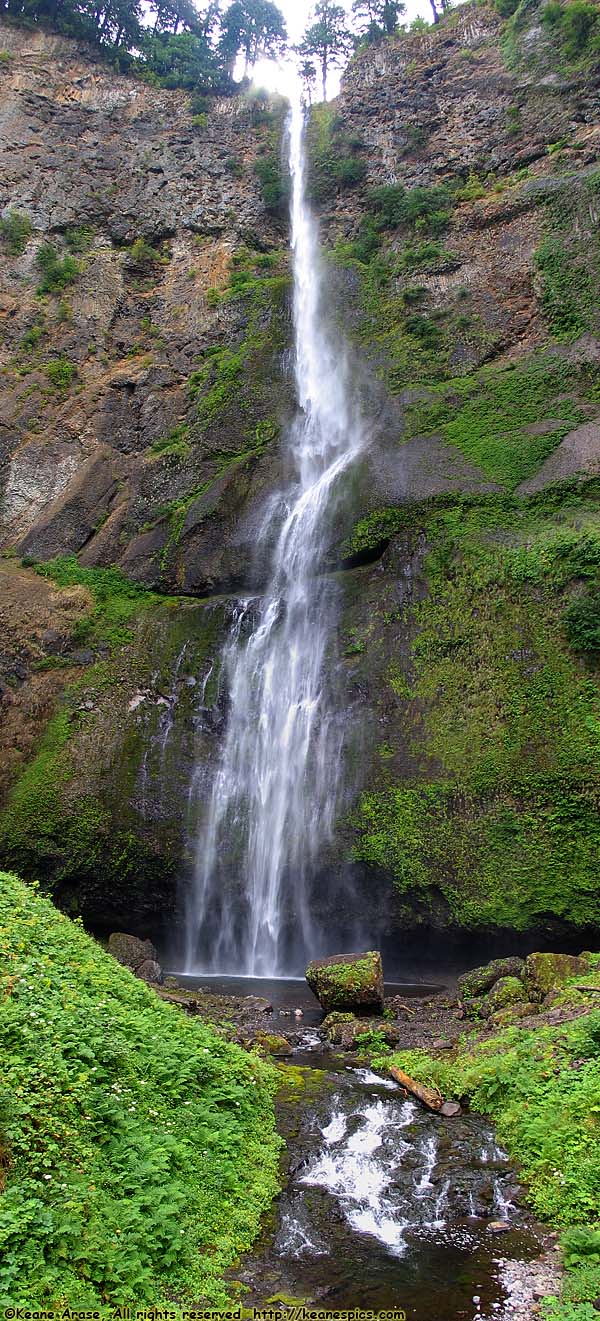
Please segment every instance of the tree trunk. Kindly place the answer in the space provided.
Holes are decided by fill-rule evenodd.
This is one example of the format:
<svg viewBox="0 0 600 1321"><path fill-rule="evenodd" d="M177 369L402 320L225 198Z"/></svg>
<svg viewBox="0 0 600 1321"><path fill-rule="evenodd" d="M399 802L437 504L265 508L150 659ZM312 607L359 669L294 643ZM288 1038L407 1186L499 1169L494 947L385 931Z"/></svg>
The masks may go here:
<svg viewBox="0 0 600 1321"><path fill-rule="evenodd" d="M417 1082L398 1067L390 1064L389 1071L394 1079L402 1085L406 1090L423 1104L426 1108L435 1113L439 1113L444 1100L438 1091L427 1087Z"/></svg>

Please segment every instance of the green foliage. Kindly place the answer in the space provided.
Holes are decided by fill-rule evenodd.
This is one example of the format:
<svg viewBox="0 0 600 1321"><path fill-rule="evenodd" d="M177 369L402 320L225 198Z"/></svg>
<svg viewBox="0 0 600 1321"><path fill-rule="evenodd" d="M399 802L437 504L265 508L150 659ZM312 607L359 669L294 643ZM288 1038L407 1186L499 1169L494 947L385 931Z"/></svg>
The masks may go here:
<svg viewBox="0 0 600 1321"><path fill-rule="evenodd" d="M600 1017L597 1012L558 1027L530 1029L509 1027L488 1041L473 1045L464 1039L456 1059L449 1060L416 1052L394 1055L394 1061L420 1081L438 1086L448 1096L468 1095L472 1108L495 1118L499 1138L520 1165L536 1214L558 1226L577 1226L596 1218L600 1195L600 1108L597 1101L600 1085ZM598 1242L598 1232L576 1234L571 1229L565 1239L567 1261L571 1248L577 1257L587 1256L594 1265Z"/></svg>
<svg viewBox="0 0 600 1321"><path fill-rule="evenodd" d="M591 386L584 369L578 373L564 359L540 354L517 366L507 368L485 367L479 371L431 388L437 397L435 402L412 405L408 412L406 436L441 434L447 442L457 447L490 478L512 489L538 469L542 461L574 426L586 416L583 402ZM526 428L545 419L550 423L548 431L539 435L531 435ZM578 404L572 396L578 385L582 395L582 405Z"/></svg>
<svg viewBox="0 0 600 1321"><path fill-rule="evenodd" d="M145 272L151 272L153 268L160 264L164 264L168 259L163 252L149 244L143 237L138 237L131 246L129 250L129 262L131 266Z"/></svg>
<svg viewBox="0 0 600 1321"><path fill-rule="evenodd" d="M45 366L44 370L53 387L62 393L66 393L70 387L74 378L77 373L77 365L73 362L63 357L51 361Z"/></svg>
<svg viewBox="0 0 600 1321"><path fill-rule="evenodd" d="M321 205L332 199L339 189L353 188L366 177L366 163L360 154L363 146L362 142L345 132L342 121L337 117L330 103L312 108L307 134L308 172L307 189L310 200L317 205Z"/></svg>
<svg viewBox="0 0 600 1321"><path fill-rule="evenodd" d="M0 893L3 997L0 1018L3 1069L0 1125L3 1149L9 1165L0 1218L0 1301L5 1305L90 1308L110 1305L195 1303L200 1297L215 1306L227 1299L222 1273L257 1235L261 1216L277 1189L277 1153L271 1097L275 1072L168 1005L103 952L88 935L13 876L2 874Z"/></svg>
<svg viewBox="0 0 600 1321"><path fill-rule="evenodd" d="M597 6L587 0L570 0L564 7L556 0L551 0L545 6L542 12L542 21L549 29L558 32L564 54L568 61L577 61L587 53L600 54L600 17Z"/></svg>
<svg viewBox="0 0 600 1321"><path fill-rule="evenodd" d="M290 197L290 181L288 172L284 169L280 153L273 149L266 154L258 157L255 166L255 172L259 182L262 199L266 210L271 214L281 218L286 214Z"/></svg>
<svg viewBox="0 0 600 1321"><path fill-rule="evenodd" d="M381 186L370 191L368 200L374 211L377 222L381 228L394 229L400 227L408 227L420 232L439 237L447 228L451 219L452 194L447 186L430 187L418 186L408 190L401 184Z"/></svg>
<svg viewBox="0 0 600 1321"><path fill-rule="evenodd" d="M185 459L191 452L189 440L189 425L181 423L168 436L159 438L152 443L150 450L152 456L162 457L167 455L181 459Z"/></svg>
<svg viewBox="0 0 600 1321"><path fill-rule="evenodd" d="M415 636L409 665L404 659L397 684L394 652L387 676L389 689L401 703L406 749L420 769L412 781L397 784L393 757L381 768L380 783L363 796L356 819L360 834L357 855L370 865L391 874L401 895L428 920L433 895L441 893L448 907L448 920L469 927L533 928L553 913L567 923L584 926L595 921L595 853L600 846L598 673L577 663L566 643L564 621L565 601L578 599L582 576L596 595L600 584L600 527L596 504L563 495L559 509L537 503L528 512L519 504L492 502L488 508L461 503L413 515L401 510L382 511L359 524L349 550L377 546L399 531L407 538L424 537L432 548L426 564L430 593L410 614Z"/></svg>
<svg viewBox="0 0 600 1321"><path fill-rule="evenodd" d="M25 249L32 232L32 225L28 215L13 209L0 218L0 240L7 249L10 255L15 256L21 255Z"/></svg>
<svg viewBox="0 0 600 1321"><path fill-rule="evenodd" d="M567 608L564 614L564 620L565 632L572 647L576 650L594 654L600 652L600 592L596 591L574 599Z"/></svg>
<svg viewBox="0 0 600 1321"><path fill-rule="evenodd" d="M564 223L557 232L551 232L543 239L535 254L535 264L542 282L542 306L548 320L552 334L557 340L569 342L575 340L595 323L597 315L597 300L596 293L598 274L600 270L600 247L594 241L585 251L571 232L564 234Z"/></svg>
<svg viewBox="0 0 600 1321"><path fill-rule="evenodd" d="M40 246L36 255L36 263L42 277L37 292L41 295L48 293L59 293L76 279L80 272L80 264L69 252L61 259L54 245L50 243L45 243Z"/></svg>
<svg viewBox="0 0 600 1321"><path fill-rule="evenodd" d="M151 592L126 578L118 568L94 568L81 566L75 554L64 554L44 563L35 564L36 571L42 576L51 580L61 587L79 584L87 588L91 594L94 604L90 614L77 625L74 640L79 643L101 641L112 647L120 647L130 642L132 638L130 626L131 621L140 608L159 599Z"/></svg>

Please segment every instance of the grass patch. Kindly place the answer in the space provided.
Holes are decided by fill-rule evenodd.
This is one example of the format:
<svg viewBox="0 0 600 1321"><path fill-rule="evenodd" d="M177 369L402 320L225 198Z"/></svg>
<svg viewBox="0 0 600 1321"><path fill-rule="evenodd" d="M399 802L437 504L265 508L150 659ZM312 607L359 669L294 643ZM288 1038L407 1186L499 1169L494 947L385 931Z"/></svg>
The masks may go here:
<svg viewBox="0 0 600 1321"><path fill-rule="evenodd" d="M18 256L23 253L33 232L30 218L24 213L13 209L0 219L0 240L11 256Z"/></svg>
<svg viewBox="0 0 600 1321"><path fill-rule="evenodd" d="M95 1307L108 1315L108 1306L151 1303L175 1308L205 1300L215 1306L228 1298L222 1273L257 1236L261 1215L277 1191L277 1149L272 1106L275 1071L169 1006L102 951L90 937L14 876L0 875L0 899L3 997L0 1014L3 1066L0 1132L8 1168L0 1224L0 1302L4 1305Z"/></svg>

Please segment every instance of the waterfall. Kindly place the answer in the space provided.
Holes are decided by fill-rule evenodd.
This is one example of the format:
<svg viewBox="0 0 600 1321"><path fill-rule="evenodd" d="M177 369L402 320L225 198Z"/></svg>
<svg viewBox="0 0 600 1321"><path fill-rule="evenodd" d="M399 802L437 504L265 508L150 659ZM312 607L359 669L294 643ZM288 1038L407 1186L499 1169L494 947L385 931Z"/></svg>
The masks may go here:
<svg viewBox="0 0 600 1321"><path fill-rule="evenodd" d="M317 228L306 199L305 112L299 99L294 100L288 121L291 183L291 228L294 282L295 370L297 414L285 440L293 477L288 488L268 503L260 539L274 545L269 584L262 598L240 602L222 660L229 705L227 727L198 843L195 877L188 904L186 970L264 976L289 972L289 952L284 949L283 912L293 912L297 961L313 946L306 885L323 843L330 834L335 816L342 733L328 686L325 659L334 634L336 598L334 583L321 572L341 478L361 448L362 430L359 414L353 407L348 366L326 321Z"/></svg>

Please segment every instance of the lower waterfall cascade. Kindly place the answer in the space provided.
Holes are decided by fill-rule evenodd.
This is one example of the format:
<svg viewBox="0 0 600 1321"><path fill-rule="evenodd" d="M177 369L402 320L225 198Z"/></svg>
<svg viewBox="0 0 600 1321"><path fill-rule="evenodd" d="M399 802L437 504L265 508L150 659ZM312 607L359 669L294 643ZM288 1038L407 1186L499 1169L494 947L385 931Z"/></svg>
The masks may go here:
<svg viewBox="0 0 600 1321"><path fill-rule="evenodd" d="M298 963L315 946L306 896L306 880L333 825L336 810L338 773L343 733L324 666L336 616L336 585L319 570L327 547L329 526L340 494L340 481L362 448L364 430L359 410L353 404L349 365L326 322L317 228L306 199L305 110L297 95L289 116L289 159L291 179L291 239L294 280L295 377L298 412L286 439L295 475L290 488L269 500L259 540L274 544L270 582L263 596L239 602L222 658L222 672L228 696L227 729L197 843L195 873L187 904L185 971L271 977L286 972L282 934L283 888L292 890Z"/></svg>

